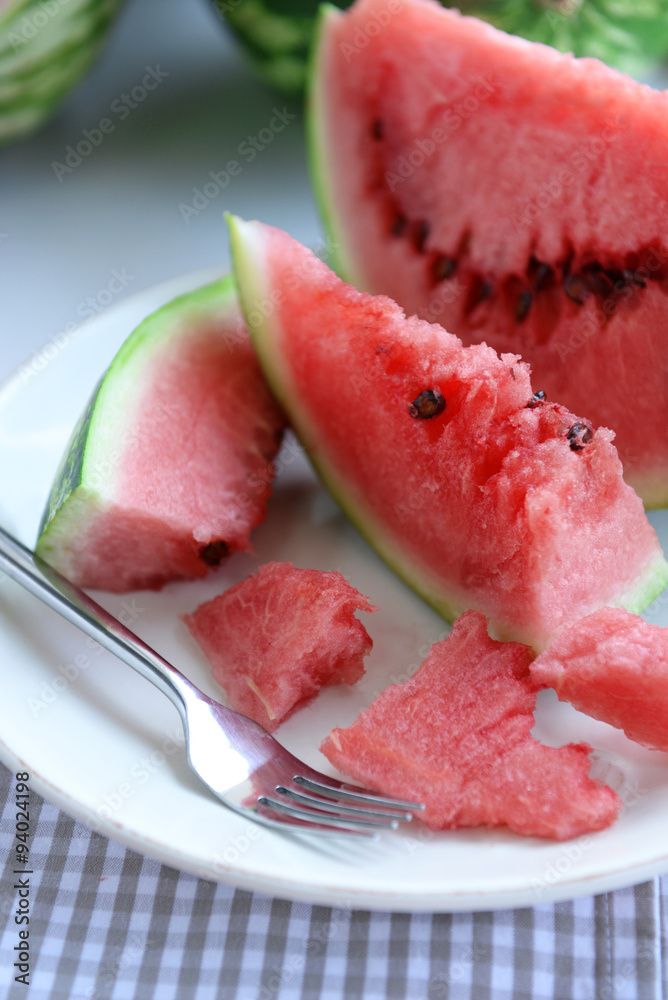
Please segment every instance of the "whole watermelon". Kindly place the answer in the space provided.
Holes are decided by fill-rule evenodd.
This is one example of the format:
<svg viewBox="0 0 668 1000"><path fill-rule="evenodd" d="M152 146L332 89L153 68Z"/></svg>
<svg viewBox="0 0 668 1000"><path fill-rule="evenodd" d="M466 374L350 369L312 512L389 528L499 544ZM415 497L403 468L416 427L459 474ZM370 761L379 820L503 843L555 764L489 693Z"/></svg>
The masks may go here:
<svg viewBox="0 0 668 1000"><path fill-rule="evenodd" d="M569 51L578 56L592 56L634 75L644 74L650 64L668 55L668 0L460 0L455 4L442 4L457 7L462 13L477 16L508 32L551 45L562 51ZM314 22L321 0L214 0L218 10L243 43L252 61L266 80L287 93L297 93L303 88ZM346 9L353 0L330 0L330 5Z"/></svg>
<svg viewBox="0 0 668 1000"><path fill-rule="evenodd" d="M87 70L97 54L122 0L0 0L0 144L11 142L29 134L39 127Z"/></svg>

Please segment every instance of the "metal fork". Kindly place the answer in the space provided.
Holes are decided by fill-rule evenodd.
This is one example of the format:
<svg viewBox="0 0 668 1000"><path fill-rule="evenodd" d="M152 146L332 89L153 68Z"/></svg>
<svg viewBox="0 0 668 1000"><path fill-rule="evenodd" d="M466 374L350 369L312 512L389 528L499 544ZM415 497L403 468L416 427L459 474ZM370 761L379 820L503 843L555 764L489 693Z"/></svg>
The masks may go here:
<svg viewBox="0 0 668 1000"><path fill-rule="evenodd" d="M387 798L375 792L350 785L323 774L299 761L260 725L205 695L182 673L71 582L70 582L0 527L0 569L142 675L172 700L181 716L185 732L188 762L197 775L220 800L236 811L270 827L320 834L375 836L375 831L385 828L396 829L400 821L411 821L413 811L423 809L423 805Z"/></svg>

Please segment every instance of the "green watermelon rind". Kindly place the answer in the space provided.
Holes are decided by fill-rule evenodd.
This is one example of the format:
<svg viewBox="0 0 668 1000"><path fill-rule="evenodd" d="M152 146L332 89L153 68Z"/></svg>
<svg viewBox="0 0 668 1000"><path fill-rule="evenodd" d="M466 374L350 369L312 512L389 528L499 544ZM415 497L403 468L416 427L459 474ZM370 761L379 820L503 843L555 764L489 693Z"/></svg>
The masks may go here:
<svg viewBox="0 0 668 1000"><path fill-rule="evenodd" d="M290 392L290 376L279 354L274 348L275 338L272 334L272 310L258 310L255 305L269 301L270 286L261 266L262 256L261 248L253 252L254 235L253 224L228 214L233 266L240 305L264 374L276 398L290 416L292 425L322 482L360 533L393 571L440 615L451 623L470 606L465 596L446 592L441 581L431 580L426 570L406 557L397 544L380 530L372 515L366 511L363 499L345 492L337 475L319 451L315 436L310 430L310 421L301 410L297 396ZM668 562L659 555L634 588L621 598L618 604L631 612L640 614L668 585ZM540 651L532 635L521 636L515 631L510 636L497 629L493 637L524 642ZM262 321L258 322L258 312L263 315Z"/></svg>
<svg viewBox="0 0 668 1000"><path fill-rule="evenodd" d="M218 318L227 307L232 312L238 307L232 275L223 278L177 297L151 314L136 327L123 344L92 395L71 436L56 475L39 530L36 552L46 562L65 565L65 554L70 546L70 539L85 532L87 524L105 507L99 481L111 456L118 455L132 410L132 401L141 394L142 372L149 369L153 360L180 332L180 319L187 319L189 328L199 313L203 318L215 312Z"/></svg>
<svg viewBox="0 0 668 1000"><path fill-rule="evenodd" d="M354 270L346 255L344 227L337 228L335 216L330 207L333 201L328 178L328 164L333 161L327 154L327 145L324 131L326 96L324 92L324 74L320 71L326 35L330 22L343 16L342 11L330 3L323 3L320 8L315 27L314 38L307 74L307 94L305 120L306 130L307 156L312 186L320 214L328 237L331 250L328 262L340 277L354 284Z"/></svg>
<svg viewBox="0 0 668 1000"><path fill-rule="evenodd" d="M430 586L423 571L411 567L402 556L397 546L379 530L372 516L364 511L363 501L356 502L342 490L339 479L324 457L319 454L315 440L308 432L309 421L301 411L297 398L289 392L289 376L282 363L280 356L272 349L271 322L269 317L259 324L254 321L254 302L259 303L267 299L268 282L263 279L259 264L262 255L250 253L248 249L253 240L253 233L248 223L237 217L227 215L232 249L233 271L236 279L239 302L264 374L276 399L291 416L291 423L322 482L360 533L397 575L443 617L452 622L467 608L466 601L445 594L436 584Z"/></svg>
<svg viewBox="0 0 668 1000"><path fill-rule="evenodd" d="M13 141L33 131L53 112L64 97L85 73L98 53L122 0L70 0L70 4L61 6L48 22L38 25L35 34L17 45L13 36L23 38L21 30L24 20L30 21L32 13L46 16L38 0L21 0L0 14L0 144Z"/></svg>
<svg viewBox="0 0 668 1000"><path fill-rule="evenodd" d="M654 62L664 58L668 52L668 0L645 0L641 5L635 0L592 0L568 5L555 0L460 0L453 4L441 0L442 6L458 8L463 14L480 18L509 33L554 47L563 52L573 52L576 56L597 58L622 71L643 77ZM321 5L315 0L293 4L274 0L213 0L219 12L240 40L252 64L264 79L286 93L297 94L308 82L309 43L316 34ZM341 0L338 9L350 7L352 0Z"/></svg>

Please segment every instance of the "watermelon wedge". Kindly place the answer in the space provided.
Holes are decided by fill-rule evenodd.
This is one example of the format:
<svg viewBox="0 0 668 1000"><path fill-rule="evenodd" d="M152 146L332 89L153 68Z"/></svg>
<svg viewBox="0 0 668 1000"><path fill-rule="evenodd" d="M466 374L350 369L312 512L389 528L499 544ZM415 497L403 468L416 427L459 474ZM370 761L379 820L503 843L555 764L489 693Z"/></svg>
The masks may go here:
<svg viewBox="0 0 668 1000"><path fill-rule="evenodd" d="M378 552L417 591L450 621L470 607L487 614L496 635L544 648L559 629L603 605L622 605L633 611L642 609L668 583L668 568L638 496L624 482L609 430L595 430L583 419L533 393L527 367L514 355L499 356L485 344L466 348L442 327L409 317L387 298L369 296L347 285L309 251L278 229L233 218L230 222L234 268L242 306L262 367L325 483Z"/></svg>
<svg viewBox="0 0 668 1000"><path fill-rule="evenodd" d="M233 708L253 719L271 733L298 708L303 707L324 685L353 684L364 674L363 658L371 651L372 641L363 625L355 616L356 609L372 612L378 610L338 572L296 568L290 563L273 562L261 566L259 571L197 608L193 614L184 616L185 623L211 663L215 679L224 689Z"/></svg>
<svg viewBox="0 0 668 1000"><path fill-rule="evenodd" d="M264 381L238 307L232 280L228 277L174 300L147 318L124 343L92 397L71 438L47 504L36 553L79 586L119 592L143 588L156 588L173 579L202 577L231 552L248 549L250 530L263 519L273 473L272 462L280 443L284 420Z"/></svg>
<svg viewBox="0 0 668 1000"><path fill-rule="evenodd" d="M627 480L654 508L668 504L668 352L665 348L668 303L668 97L593 60L576 58L504 33L429 0L404 0L390 16L385 0L358 0L346 14L329 8L322 17L311 84L310 135L313 175L332 242L338 245L337 269L344 279L374 294L388 294L408 312L442 324L468 344L485 342L500 352L519 353L531 365L535 387L601 426L613 429ZM382 31L370 28L382 19Z"/></svg>
<svg viewBox="0 0 668 1000"><path fill-rule="evenodd" d="M532 677L539 684L554 688L560 700L569 702L579 710L624 731L629 738L647 747L668 751L668 631L622 609L603 608L563 631L544 653L537 658L531 668Z"/></svg>
<svg viewBox="0 0 668 1000"><path fill-rule="evenodd" d="M615 819L621 802L613 790L589 778L589 746L582 744L553 748L540 744L530 736L538 686L530 679L529 668L533 651L517 643L498 643L488 637L484 616L478 612L467 612L456 622L450 636L433 646L417 672L406 683L389 686L347 729L334 729L320 748L337 768L364 784L393 796L414 797L425 803L425 813L415 814L433 829L506 826L519 834L563 840L606 827Z"/></svg>

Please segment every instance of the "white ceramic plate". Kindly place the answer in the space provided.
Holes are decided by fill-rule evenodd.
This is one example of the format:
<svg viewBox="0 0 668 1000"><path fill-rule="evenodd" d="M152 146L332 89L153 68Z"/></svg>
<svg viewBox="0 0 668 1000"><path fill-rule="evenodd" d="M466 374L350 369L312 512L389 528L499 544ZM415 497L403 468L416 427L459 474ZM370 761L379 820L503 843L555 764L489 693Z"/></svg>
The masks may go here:
<svg viewBox="0 0 668 1000"><path fill-rule="evenodd" d="M300 838L263 829L220 805L187 769L178 714L166 698L112 655L94 650L83 635L6 579L0 582L0 756L10 768L30 771L32 788L73 816L129 846L178 868L267 894L343 906L414 911L502 908L567 898L631 884L668 869L668 755L643 750L606 725L590 720L542 692L537 712L536 734L555 745L584 738L596 748L598 773L617 787L627 805L612 829L564 845L484 830L434 834L417 822L374 843ZM382 608L378 614L362 616L375 642L364 679L354 688L327 689L279 730L279 738L298 756L318 768L333 773L317 746L333 725L347 725L386 684L406 677L424 657L430 644L447 633L447 626L386 569L315 481L294 440L289 440L279 459L280 471L268 519L255 535L256 556L236 556L206 581L168 586L161 592L123 596L98 595L101 602L214 697L223 697L179 617L270 559L289 559L297 565L338 570ZM215 277L216 271L183 277L136 296L88 323L66 341L51 345L0 387L1 523L32 547L50 484L68 436L92 388L124 339L144 316L175 295ZM647 612L651 621L667 624L668 595ZM668 543L668 511L652 517Z"/></svg>

